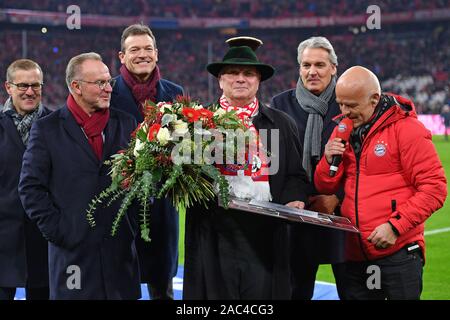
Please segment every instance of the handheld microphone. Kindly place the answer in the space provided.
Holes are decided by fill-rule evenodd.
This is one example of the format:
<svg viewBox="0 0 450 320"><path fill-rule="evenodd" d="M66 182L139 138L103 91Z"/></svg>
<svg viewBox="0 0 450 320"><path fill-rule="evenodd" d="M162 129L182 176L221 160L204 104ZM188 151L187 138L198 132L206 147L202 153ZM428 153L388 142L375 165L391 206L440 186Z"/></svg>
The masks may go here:
<svg viewBox="0 0 450 320"><path fill-rule="evenodd" d="M336 138L341 138L344 145L346 144L350 137L350 135L353 129L353 121L345 116L339 123L337 127L337 131ZM332 160L330 167L329 175L330 177L334 177L338 169L338 167L342 160L342 155L333 155Z"/></svg>

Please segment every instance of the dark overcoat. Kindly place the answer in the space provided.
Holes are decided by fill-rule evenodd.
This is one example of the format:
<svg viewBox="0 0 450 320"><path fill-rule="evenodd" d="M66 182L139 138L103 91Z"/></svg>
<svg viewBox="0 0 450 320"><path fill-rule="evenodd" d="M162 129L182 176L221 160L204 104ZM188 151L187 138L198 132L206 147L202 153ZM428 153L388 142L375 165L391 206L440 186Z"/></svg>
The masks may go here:
<svg viewBox="0 0 450 320"><path fill-rule="evenodd" d="M345 233L342 231L316 226L304 224L299 224L292 228L292 244L293 256L299 263L320 264L341 263L344 259L344 243ZM290 89L272 98L271 107L281 110L287 113L294 119L297 126L301 143L303 144L305 136L306 127L309 114L299 106L296 96L295 89ZM321 154L323 154L325 146L336 124L332 119L340 113L339 107L335 100L334 94L330 101L328 111L323 120L324 120L321 143ZM313 170L315 170L317 163L313 163ZM313 188L309 193L314 194L316 193Z"/></svg>
<svg viewBox="0 0 450 320"><path fill-rule="evenodd" d="M12 119L4 113L0 111L0 229L0 287L48 287L48 253L47 242L42 236L35 224L31 222L26 215L18 194L18 187L23 155L25 151L25 146ZM50 109L44 108L39 117L44 117L50 113Z"/></svg>
<svg viewBox="0 0 450 320"><path fill-rule="evenodd" d="M19 194L27 214L36 224L49 243L49 261L50 299L140 299L140 284L138 263L134 240L136 233L136 225L128 214L124 216L116 236L111 236L112 221L118 210L119 202L109 207L100 207L95 215L96 227L90 228L86 216L86 209L93 198L110 185L109 167L103 163L119 150L127 147L132 132L136 127L136 122L132 117L122 112L111 109L110 118L104 132L103 160L98 160L82 130L66 106L46 117L35 122L31 131L29 143L24 155L19 188Z"/></svg>
<svg viewBox="0 0 450 320"><path fill-rule="evenodd" d="M149 283L163 289L171 279L176 275L178 267L178 250L179 218L176 210L169 199L155 200L151 208L150 231L151 243L143 241L139 236L136 240L136 244L140 261L141 281L144 283ZM143 117L139 110L138 103L133 96L131 91L124 81L122 76L118 76L112 93L111 106L115 108L126 112L132 115L138 123L143 122ZM158 83L156 101L173 101L177 95L183 95L183 91L182 87L167 80L161 79Z"/></svg>
<svg viewBox="0 0 450 320"><path fill-rule="evenodd" d="M289 223L280 219L234 210L226 210L217 206L215 202L210 202L208 209L198 206L188 210L186 217L185 252L185 260L183 294L183 299L236 299L230 293L229 287L234 285L224 281L224 273L232 271L223 269L223 259L227 259L222 248L222 243L230 244L234 248L239 248L239 254L250 261L259 261L272 273L271 292L269 296L260 296L261 299L291 299L289 252ZM295 200L306 201L306 189L308 188L306 174L301 165L301 146L294 121L286 113L260 105L258 115L254 118L253 123L259 132L266 128L269 132L266 146L272 159L277 158L279 165L277 173L269 176L269 184L273 202L284 204ZM273 141L271 133L273 129L279 129L278 153L274 145L278 141Z"/></svg>

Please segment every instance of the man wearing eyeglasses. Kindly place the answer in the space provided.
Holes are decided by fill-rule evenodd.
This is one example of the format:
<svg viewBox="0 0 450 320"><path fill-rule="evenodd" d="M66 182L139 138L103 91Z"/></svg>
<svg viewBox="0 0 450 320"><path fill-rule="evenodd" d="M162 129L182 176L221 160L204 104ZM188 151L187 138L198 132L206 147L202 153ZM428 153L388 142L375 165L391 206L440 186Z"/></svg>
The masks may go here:
<svg viewBox="0 0 450 320"><path fill-rule="evenodd" d="M160 71L157 65L158 57L158 51L155 37L152 32L147 26L140 24L134 24L124 30L121 37L121 49L119 57L122 64L115 88L113 90L111 101L111 105L134 116L138 122L143 122L142 104L147 100L157 102L174 100L177 95L183 95L183 88L177 84L161 78ZM138 238L137 243L142 283L146 283L152 300L160 300L173 299L172 278L176 275L178 266L178 213L168 199L155 200L151 210L150 228L152 235L152 241L148 243Z"/></svg>
<svg viewBox="0 0 450 320"><path fill-rule="evenodd" d="M111 236L112 221L118 209L118 204L107 208L100 208L96 213L96 226L91 229L86 218L86 210L91 200L111 183L108 173L109 169L103 162L128 144L132 132L136 127L136 121L130 116L120 111L109 108L113 82L108 69L98 54L90 52L73 57L66 68L66 82L70 92L66 105L46 118L36 122L30 134L30 141L24 156L19 189L19 193L27 214L37 225L44 236L49 242L49 259L50 299L140 299L139 269L134 241L136 223L126 215L116 236Z"/></svg>
<svg viewBox="0 0 450 320"><path fill-rule="evenodd" d="M7 69L5 87L9 97L0 113L0 245L0 300L13 300L17 287L26 287L26 300L47 300L49 296L48 279L47 242L42 236L35 224L28 219L22 206L17 189L22 162L22 157L29 139L29 134L32 124L38 119L51 112L41 104L43 77L43 73L40 67L36 62L26 59L21 59L13 62Z"/></svg>

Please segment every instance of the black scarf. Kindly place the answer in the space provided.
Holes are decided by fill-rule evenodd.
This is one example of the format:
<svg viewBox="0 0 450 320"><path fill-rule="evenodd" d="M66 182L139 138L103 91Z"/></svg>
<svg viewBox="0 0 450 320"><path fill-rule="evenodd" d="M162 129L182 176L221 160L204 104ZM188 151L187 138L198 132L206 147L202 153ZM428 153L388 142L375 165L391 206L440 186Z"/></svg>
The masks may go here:
<svg viewBox="0 0 450 320"><path fill-rule="evenodd" d="M372 127L383 114L393 106L397 104L396 100L391 96L382 94L379 102L375 108L374 113L367 123L360 126L352 131L350 141L353 148L356 156L359 157L362 150L362 144L366 136Z"/></svg>

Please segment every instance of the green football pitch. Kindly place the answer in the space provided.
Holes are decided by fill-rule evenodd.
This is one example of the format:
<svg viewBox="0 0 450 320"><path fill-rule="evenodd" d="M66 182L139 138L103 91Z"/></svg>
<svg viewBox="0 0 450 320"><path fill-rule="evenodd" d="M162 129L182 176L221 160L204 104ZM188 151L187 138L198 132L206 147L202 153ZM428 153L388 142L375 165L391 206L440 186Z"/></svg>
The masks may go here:
<svg viewBox="0 0 450 320"><path fill-rule="evenodd" d="M447 197L444 207L435 213L427 220L425 229L426 251L426 264L424 270L423 290L421 298L427 300L450 300L450 201ZM446 173L447 181L450 177L450 142L445 142L443 136L434 136L433 139ZM330 265L321 265L316 280L334 283L334 280ZM185 214L180 212L180 232L179 253L180 257L179 262L182 266L184 262L184 222Z"/></svg>

